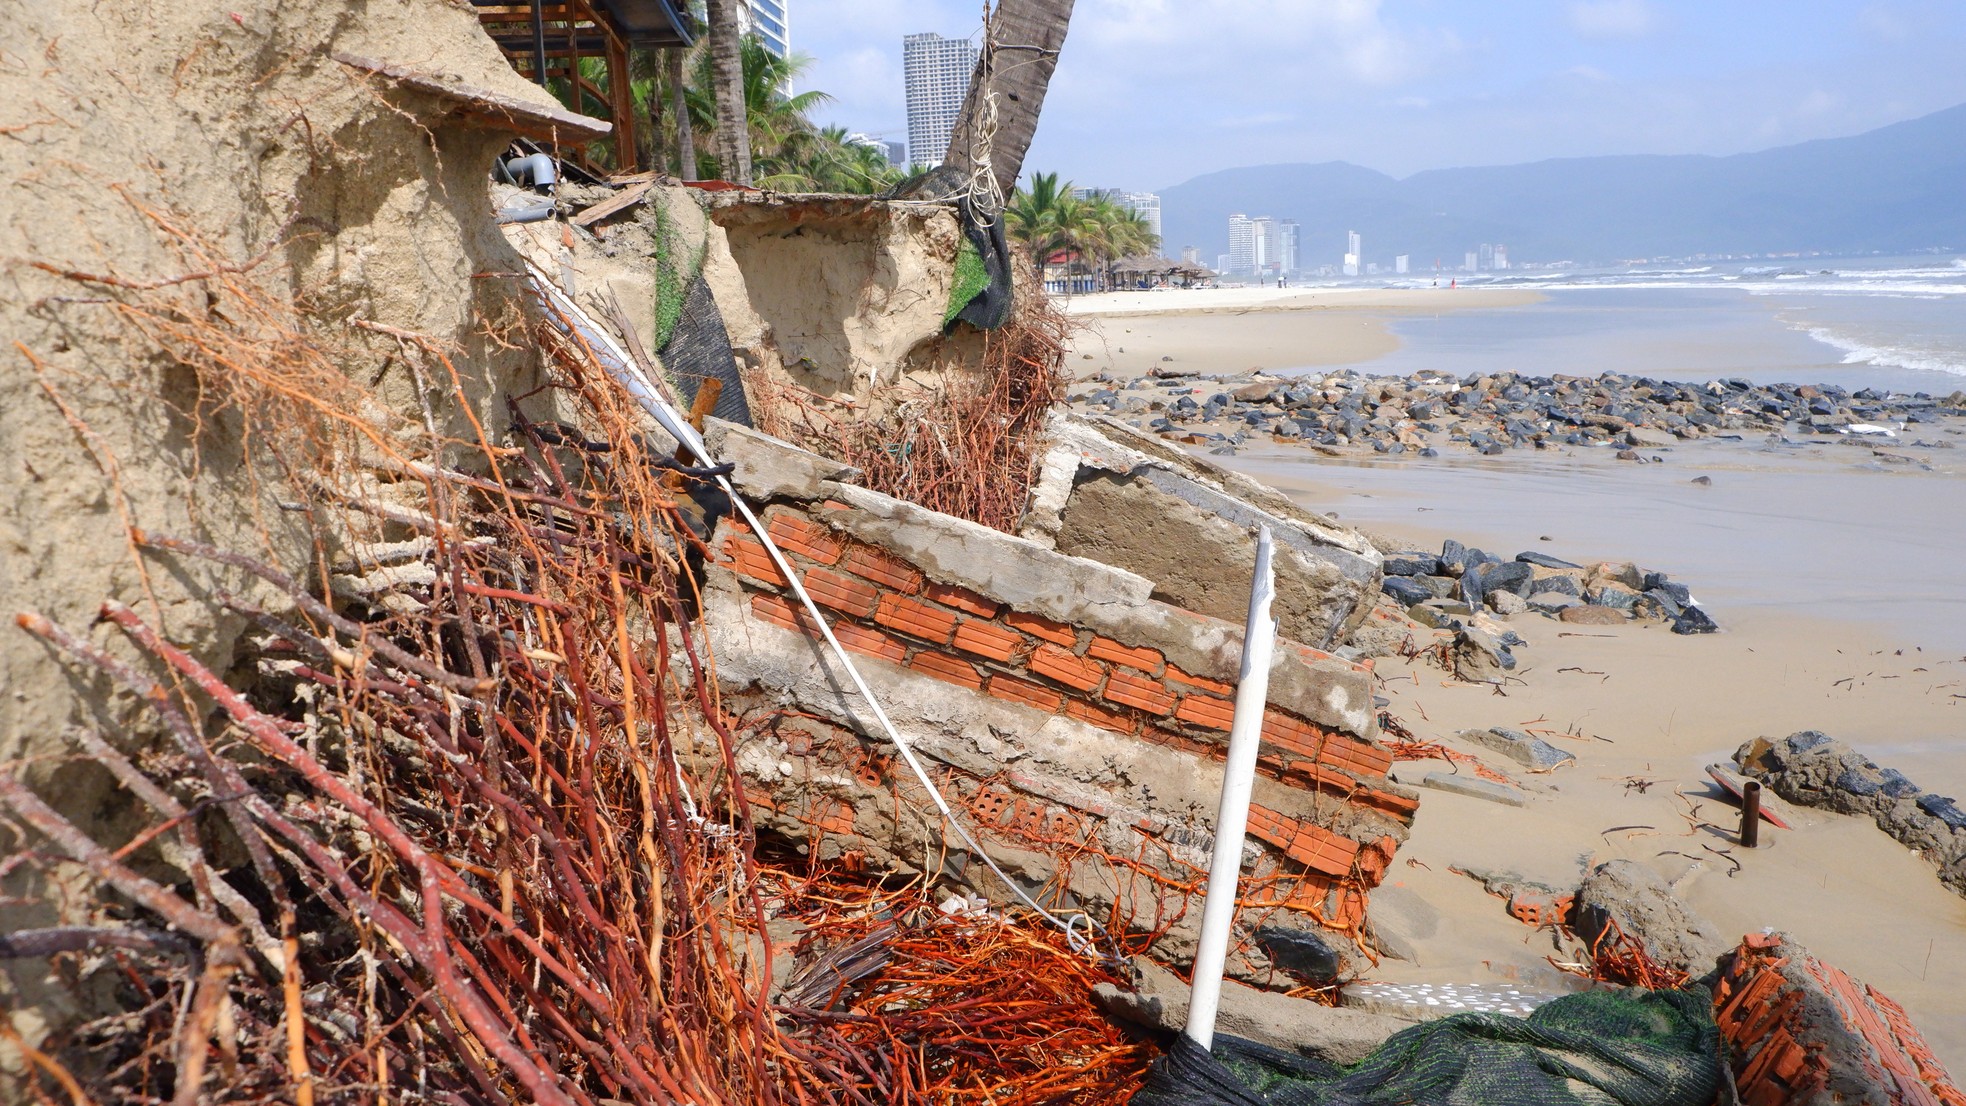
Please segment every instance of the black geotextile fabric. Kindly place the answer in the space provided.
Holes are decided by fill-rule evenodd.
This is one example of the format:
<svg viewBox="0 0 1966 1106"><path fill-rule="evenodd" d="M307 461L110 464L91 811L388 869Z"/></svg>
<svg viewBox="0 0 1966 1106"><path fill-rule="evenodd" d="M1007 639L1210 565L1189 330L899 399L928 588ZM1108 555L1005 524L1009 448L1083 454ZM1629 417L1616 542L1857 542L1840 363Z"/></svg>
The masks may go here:
<svg viewBox="0 0 1966 1106"><path fill-rule="evenodd" d="M949 327L958 319L984 330L996 329L1009 318L1013 300L1011 264L1002 212L984 224L968 196L958 201L958 215L965 236L980 258L988 279L982 288L949 320Z"/></svg>
<svg viewBox="0 0 1966 1106"><path fill-rule="evenodd" d="M1727 1078L1709 995L1699 990L1657 991L1630 989L1569 995L1546 1004L1525 1019L1487 1013L1463 1013L1401 1030L1358 1064L1343 1068L1233 1037L1216 1036L1212 1055L1184 1035L1154 1066L1145 1085L1132 1099L1133 1106L1587 1106L1709 1106Z"/></svg>
<svg viewBox="0 0 1966 1106"><path fill-rule="evenodd" d="M675 325L659 354L663 366L686 394L686 399L692 403L704 379L715 377L723 382L712 416L749 427L753 423L735 361L735 357L722 317L706 280L699 274L692 279Z"/></svg>

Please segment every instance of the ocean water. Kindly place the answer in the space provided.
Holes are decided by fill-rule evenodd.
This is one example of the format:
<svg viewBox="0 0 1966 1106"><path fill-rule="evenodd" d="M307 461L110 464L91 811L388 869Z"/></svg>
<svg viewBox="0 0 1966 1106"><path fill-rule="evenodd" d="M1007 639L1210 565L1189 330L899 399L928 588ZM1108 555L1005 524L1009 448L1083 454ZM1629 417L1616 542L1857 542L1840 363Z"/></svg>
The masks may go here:
<svg viewBox="0 0 1966 1106"><path fill-rule="evenodd" d="M1474 279L1467 286L1527 289L1543 294L1543 302L1519 307L1396 317L1391 324L1402 348L1370 363L1370 371L1402 374L1433 367L1461 373L1511 370L1539 375L1611 372L1692 381L1741 376L1757 383L1824 383L1946 395L1966 388L1966 258L1917 257L1744 264L1557 274L1505 274Z"/></svg>

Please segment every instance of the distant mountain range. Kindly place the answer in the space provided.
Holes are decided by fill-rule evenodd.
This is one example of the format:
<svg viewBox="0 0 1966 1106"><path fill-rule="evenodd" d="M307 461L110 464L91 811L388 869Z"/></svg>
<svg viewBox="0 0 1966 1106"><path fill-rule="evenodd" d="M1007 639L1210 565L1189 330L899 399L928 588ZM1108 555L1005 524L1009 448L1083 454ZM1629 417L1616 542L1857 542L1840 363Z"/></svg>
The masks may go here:
<svg viewBox="0 0 1966 1106"><path fill-rule="evenodd" d="M1725 157L1648 155L1558 159L1520 165L1427 171L1402 179L1343 162L1257 166L1206 174L1162 191L1163 252L1176 257L1184 246L1200 246L1204 265L1227 251L1227 218L1233 212L1296 219L1300 225L1300 266L1338 263L1350 230L1362 233L1365 259L1388 269L1395 254L1409 254L1414 272L1459 267L1463 255L1484 243L1506 244L1513 262L1610 262L1632 258L1798 251L1899 253L1935 248L1966 248L1966 104L1866 133Z"/></svg>

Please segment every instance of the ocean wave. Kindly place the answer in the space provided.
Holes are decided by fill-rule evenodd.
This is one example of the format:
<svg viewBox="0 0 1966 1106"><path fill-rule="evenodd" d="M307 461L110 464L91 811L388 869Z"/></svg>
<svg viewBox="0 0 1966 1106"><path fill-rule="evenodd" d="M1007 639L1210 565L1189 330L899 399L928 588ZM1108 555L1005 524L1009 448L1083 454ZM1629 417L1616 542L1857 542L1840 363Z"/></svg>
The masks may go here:
<svg viewBox="0 0 1966 1106"><path fill-rule="evenodd" d="M1947 373L1966 377L1966 360L1949 360L1933 355L1931 351L1872 345L1856 340L1825 327L1815 326L1802 328L1812 339L1842 351L1844 364L1863 364Z"/></svg>

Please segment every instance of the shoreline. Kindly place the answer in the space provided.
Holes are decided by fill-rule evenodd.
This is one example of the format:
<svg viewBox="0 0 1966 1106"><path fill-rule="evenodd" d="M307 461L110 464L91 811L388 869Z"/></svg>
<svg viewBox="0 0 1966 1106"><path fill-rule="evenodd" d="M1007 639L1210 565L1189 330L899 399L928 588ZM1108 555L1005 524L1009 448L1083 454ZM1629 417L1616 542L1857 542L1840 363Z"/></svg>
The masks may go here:
<svg viewBox="0 0 1966 1106"><path fill-rule="evenodd" d="M1052 299L1076 325L1067 345L1067 369L1080 377L1103 372L1121 380L1137 378L1164 364L1209 373L1289 370L1363 364L1397 351L1402 343L1389 324L1399 318L1532 305L1545 299L1540 292L1509 289L1352 289L1309 291L1268 287L1103 293Z"/></svg>
<svg viewBox="0 0 1966 1106"><path fill-rule="evenodd" d="M1570 521L1548 544L1504 521L1483 531L1463 527L1483 510L1415 512L1415 502L1444 501L1424 468L1389 466L1406 495L1396 501L1343 490L1329 473L1346 466L1308 456L1295 465L1279 449L1214 459L1277 488L1300 504L1420 548L1438 549L1443 538L1485 542L1506 560L1521 548L1587 562L1616 553L1689 583L1724 627L1721 634L1676 637L1662 623L1575 627L1526 612L1505 621L1529 642L1502 687L1456 682L1423 658L1382 657L1375 663L1387 712L1421 739L1480 756L1518 781L1532 797L1522 809L1424 788L1419 816L1386 884L1410 890L1440 914L1440 932L1420 944L1419 962L1384 959L1372 978L1393 983L1441 983L1484 979L1561 986L1544 957L1565 952L1513 919L1480 884L1453 870L1509 869L1554 886L1574 886L1580 871L1612 858L1634 860L1652 869L1729 939L1767 927L1791 933L1814 952L1904 1003L1951 1070L1966 1070L1966 997L1948 966L1966 962L1966 901L1942 884L1930 863L1862 818L1788 806L1794 830L1766 832L1759 850L1743 850L1732 840L1736 809L1711 793L1703 766L1728 760L1744 741L1820 729L1940 794L1966 788L1966 766L1957 755L1966 691L1966 650L1946 650L1885 620L1829 617L1805 603L1738 608L1729 589L1702 585L1705 551L1676 560L1660 550L1616 550L1591 520L1629 500L1618 489L1578 492L1559 509ZM1453 735L1492 725L1534 731L1579 759L1555 773L1535 776ZM1419 760L1395 766L1408 784L1449 764ZM1481 459L1505 478L1526 458ZM1737 466L1735 479L1751 490L1756 472Z"/></svg>
<svg viewBox="0 0 1966 1106"><path fill-rule="evenodd" d="M1440 433L1437 456L1380 453L1359 441L1332 447L1277 438L1228 409L1207 437L1169 429L1190 451L1275 488L1302 506L1411 549L1438 550L1449 537L1509 557L1530 550L1581 563L1631 560L1688 585L1723 632L1679 637L1661 623L1573 626L1526 611L1504 621L1529 642L1501 684L1459 683L1422 655L1375 661L1386 712L1422 740L1480 756L1530 794L1523 808L1431 789L1385 883L1438 919L1413 960L1384 959L1369 978L1390 983L1502 982L1560 989L1572 982L1548 964L1574 954L1517 921L1464 870L1509 869L1558 887L1573 886L1592 865L1619 858L1645 864L1729 939L1772 927L1904 1004L1950 1069L1966 1071L1966 996L1949 965L1966 962L1966 900L1942 884L1932 864L1863 817L1788 807L1794 830L1767 832L1755 851L1734 842L1735 808L1715 795L1703 770L1751 740L1819 729L1937 794L1966 793L1961 723L1966 721L1966 582L1956 570L1957 518L1966 517L1966 459L1950 449L1908 450L1912 433L1945 441L1966 433L1966 420L1945 413L1886 441L1814 433L1794 443L1764 431L1664 439L1636 450L1557 442L1485 455ZM1550 775L1533 775L1454 735L1495 725L1535 732L1578 759ZM1250 383L1243 378L1165 380L1169 402L1190 386L1198 402ZM1450 765L1432 760L1399 763L1395 773L1409 785ZM1167 411L1111 411L1144 426ZM1247 345L1228 344L1218 357L1248 356Z"/></svg>

